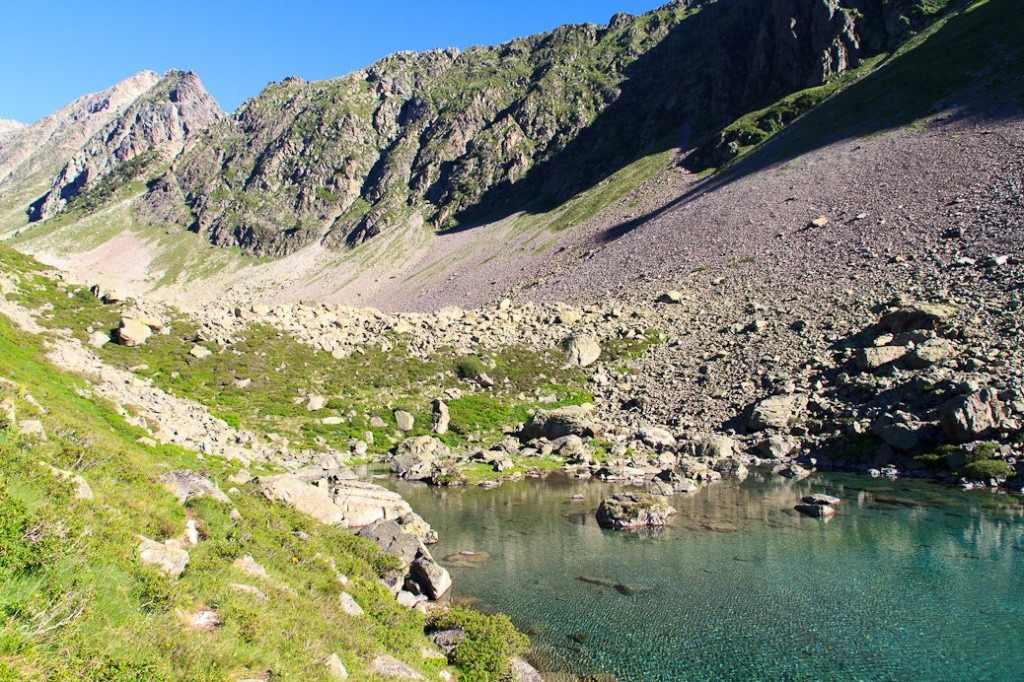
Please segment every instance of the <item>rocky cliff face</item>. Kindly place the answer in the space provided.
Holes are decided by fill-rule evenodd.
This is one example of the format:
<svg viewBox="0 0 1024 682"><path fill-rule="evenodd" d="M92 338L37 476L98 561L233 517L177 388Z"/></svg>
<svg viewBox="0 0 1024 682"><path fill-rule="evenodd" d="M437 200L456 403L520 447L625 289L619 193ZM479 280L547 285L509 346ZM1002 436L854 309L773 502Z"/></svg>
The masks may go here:
<svg viewBox="0 0 1024 682"><path fill-rule="evenodd" d="M556 205L645 152L701 141L740 114L769 103L787 93L817 85L904 38L912 28L919 1L855 0L695 0L674 2L641 16L616 15L607 26L568 26L492 48L393 55L367 69L339 79L312 83L293 78L274 84L210 130L152 190L146 214L167 217L209 235L214 244L236 245L253 254L283 255L319 238L326 246L356 245L382 232L428 221L441 230L538 203Z"/></svg>
<svg viewBox="0 0 1024 682"><path fill-rule="evenodd" d="M27 127L27 125L18 121L0 118L0 140L8 136Z"/></svg>
<svg viewBox="0 0 1024 682"><path fill-rule="evenodd" d="M224 115L219 106L206 91L196 73L171 71L131 103L117 116L92 135L59 172L49 192L30 209L30 220L36 221L55 215L75 196L93 187L101 180L134 160L136 166L144 166L144 159L172 159L181 153L189 136L196 131L204 129Z"/></svg>
<svg viewBox="0 0 1024 682"><path fill-rule="evenodd" d="M18 128L5 135L0 134L0 193L5 193L15 187L30 182L37 173L51 176L97 132L117 117L135 100L159 81L159 75L150 71L143 71L102 92L84 96L30 126Z"/></svg>

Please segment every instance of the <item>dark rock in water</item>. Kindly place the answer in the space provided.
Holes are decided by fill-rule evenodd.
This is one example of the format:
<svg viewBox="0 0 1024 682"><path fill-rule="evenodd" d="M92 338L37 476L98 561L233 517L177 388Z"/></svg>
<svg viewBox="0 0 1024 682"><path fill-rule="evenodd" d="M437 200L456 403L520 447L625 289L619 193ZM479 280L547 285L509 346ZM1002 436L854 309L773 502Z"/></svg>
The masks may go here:
<svg viewBox="0 0 1024 682"><path fill-rule="evenodd" d="M794 508L802 514L817 518L825 518L835 515L835 509L831 505L825 504L798 504Z"/></svg>
<svg viewBox="0 0 1024 682"><path fill-rule="evenodd" d="M841 502L840 498L818 493L804 496L801 501L807 504L826 505L835 505Z"/></svg>
<svg viewBox="0 0 1024 682"><path fill-rule="evenodd" d="M596 515L598 523L604 528L619 529L666 525L669 516L678 512L670 506L665 498L648 494L630 493L623 493L606 499L600 504Z"/></svg>
<svg viewBox="0 0 1024 682"><path fill-rule="evenodd" d="M591 639L591 635L587 633L572 633L568 635L569 639L579 644L585 644Z"/></svg>
<svg viewBox="0 0 1024 682"><path fill-rule="evenodd" d="M645 585L622 583L618 583L614 585L614 589L621 594L628 596L633 596L647 592L651 589Z"/></svg>

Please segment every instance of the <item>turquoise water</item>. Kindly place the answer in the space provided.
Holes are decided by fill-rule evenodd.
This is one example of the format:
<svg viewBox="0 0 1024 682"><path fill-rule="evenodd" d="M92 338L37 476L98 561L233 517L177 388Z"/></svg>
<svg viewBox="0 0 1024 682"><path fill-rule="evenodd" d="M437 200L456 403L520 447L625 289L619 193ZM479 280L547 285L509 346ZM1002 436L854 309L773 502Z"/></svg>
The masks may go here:
<svg viewBox="0 0 1024 682"><path fill-rule="evenodd" d="M671 501L680 513L663 531L633 533L600 530L593 518L598 502L618 488L601 483L558 478L509 484L496 489L437 489L401 482L393 484L441 536L432 553L453 573L455 596L510 615L531 636L539 669L610 675L619 680L1024 680L1024 527L1021 498L984 492L963 493L927 484L879 481L850 476L817 476L794 483L756 474L743 483L726 482ZM790 510L800 496L822 491L843 498L838 514L828 522L801 517ZM460 551L486 552L486 556L458 557Z"/></svg>

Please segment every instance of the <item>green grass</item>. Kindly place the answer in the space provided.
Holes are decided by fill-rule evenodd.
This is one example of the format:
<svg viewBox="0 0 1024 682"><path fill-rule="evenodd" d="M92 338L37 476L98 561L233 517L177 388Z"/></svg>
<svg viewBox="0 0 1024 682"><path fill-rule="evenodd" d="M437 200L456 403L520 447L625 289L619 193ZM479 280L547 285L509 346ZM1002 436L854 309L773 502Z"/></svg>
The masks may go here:
<svg viewBox="0 0 1024 682"><path fill-rule="evenodd" d="M364 679L365 662L378 653L391 653L434 677L438 665L421 663L419 647L425 644L422 615L399 606L377 578L395 564L372 543L268 501L250 487L233 494L230 505L200 499L182 508L156 479L168 470L193 469L228 489L226 478L236 467L171 446L144 447L136 442L146 431L125 422L112 404L91 395L83 381L56 370L44 360L43 338L18 330L0 316L0 400L13 405L19 419L41 419L47 440L22 436L0 416L0 613L0 679L39 680L224 680L269 673L273 679L325 680L322 658L336 652L354 677ZM133 554L140 535L159 541L182 535L187 518L195 519L204 541L190 550L191 562L179 580L171 580L140 564ZM325 557L331 557L338 570L352 580L347 588L368 613L364 618L348 618L336 605L342 586ZM51 474L45 464L73 472L86 478L96 499L77 500L71 483ZM195 631L184 624L189 614L214 608L225 622L213 632ZM230 563L249 553L270 573L268 581L240 574ZM230 582L253 584L269 597L264 605L230 588ZM35 264L4 249L3 266L31 273ZM54 308L55 325L65 323ZM229 518L234 507L242 519Z"/></svg>

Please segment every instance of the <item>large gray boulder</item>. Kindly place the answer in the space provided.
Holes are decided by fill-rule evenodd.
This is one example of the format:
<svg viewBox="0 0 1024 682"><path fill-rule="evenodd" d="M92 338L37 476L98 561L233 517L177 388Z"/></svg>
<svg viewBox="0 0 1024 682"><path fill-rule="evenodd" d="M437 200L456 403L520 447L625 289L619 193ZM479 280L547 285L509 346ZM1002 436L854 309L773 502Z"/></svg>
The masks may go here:
<svg viewBox="0 0 1024 682"><path fill-rule="evenodd" d="M601 351L600 345L594 337L588 334L574 334L567 339L564 343L565 350L570 363L582 367L586 367L596 362L600 355Z"/></svg>
<svg viewBox="0 0 1024 682"><path fill-rule="evenodd" d="M178 577L185 569L190 559L188 552L173 541L162 543L147 539L142 539L136 550L138 559L141 563L154 566L162 573L170 577Z"/></svg>
<svg viewBox="0 0 1024 682"><path fill-rule="evenodd" d="M390 468L393 473L409 480L423 480L431 477L434 462L450 456L450 450L442 441L430 436L416 436L403 441L395 448L395 453L390 462Z"/></svg>
<svg viewBox="0 0 1024 682"><path fill-rule="evenodd" d="M600 429L593 417L594 405L588 404L558 408L550 410L539 410L525 425L523 431L523 437L528 440L541 437L553 440L567 436L573 435L582 437L599 435Z"/></svg>
<svg viewBox="0 0 1024 682"><path fill-rule="evenodd" d="M877 325L879 329L896 334L911 331L932 329L949 319L956 313L956 308L950 305L927 303L916 303L889 313L881 318Z"/></svg>
<svg viewBox="0 0 1024 682"><path fill-rule="evenodd" d="M406 568L404 572L406 588L416 594L425 594L436 601L450 590L452 583L450 576L446 570L434 561L429 551L420 539L394 521L381 519L358 531L358 535L374 541L384 553L397 557Z"/></svg>
<svg viewBox="0 0 1024 682"><path fill-rule="evenodd" d="M257 479L259 489L267 499L284 503L328 525L341 524L345 519L344 511L335 502L326 488L308 484L290 475L275 475Z"/></svg>
<svg viewBox="0 0 1024 682"><path fill-rule="evenodd" d="M625 493L612 496L602 501L597 511L596 517L599 525L604 528L617 529L637 528L666 525L669 517L678 512L667 503L666 497L640 493Z"/></svg>
<svg viewBox="0 0 1024 682"><path fill-rule="evenodd" d="M1001 420L1002 407L992 389L984 389L970 394L958 396L944 403L939 409L940 422L947 436L955 443L966 443L983 437L996 428Z"/></svg>
<svg viewBox="0 0 1024 682"><path fill-rule="evenodd" d="M807 398L804 394L774 395L763 400L755 406L748 421L748 429L752 431L758 431L771 428L776 429L783 429L789 427L795 420L799 412L803 410L807 403Z"/></svg>

